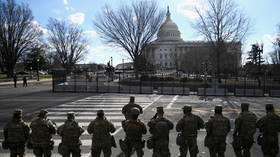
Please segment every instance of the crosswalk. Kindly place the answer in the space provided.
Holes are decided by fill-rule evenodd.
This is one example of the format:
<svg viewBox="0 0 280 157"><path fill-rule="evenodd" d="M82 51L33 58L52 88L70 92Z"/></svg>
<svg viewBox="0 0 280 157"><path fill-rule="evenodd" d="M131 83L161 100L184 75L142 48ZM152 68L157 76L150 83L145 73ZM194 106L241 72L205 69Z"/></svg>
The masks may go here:
<svg viewBox="0 0 280 157"><path fill-rule="evenodd" d="M117 94L101 94L92 96L72 102L53 107L47 108L48 112L48 118L55 122L59 126L63 124L66 119L66 113L71 111L75 112L76 116L75 118L79 125L86 130L90 122L95 119L97 110L103 109L105 113L106 118L113 122L117 130L114 134L117 134L121 129L121 122L125 119L121 112L123 106L129 102L129 98L127 95ZM153 95L137 95L135 101L138 104L142 106L144 110L157 100L161 96ZM90 156L91 140L91 136L85 131L81 137L82 147L81 145L82 153L82 157L86 157ZM57 145L61 142L61 138L56 134L53 138L55 145L52 156L61 156L57 152ZM0 148L0 156L2 157L9 156L9 152ZM27 150L27 157L33 157L32 150Z"/></svg>

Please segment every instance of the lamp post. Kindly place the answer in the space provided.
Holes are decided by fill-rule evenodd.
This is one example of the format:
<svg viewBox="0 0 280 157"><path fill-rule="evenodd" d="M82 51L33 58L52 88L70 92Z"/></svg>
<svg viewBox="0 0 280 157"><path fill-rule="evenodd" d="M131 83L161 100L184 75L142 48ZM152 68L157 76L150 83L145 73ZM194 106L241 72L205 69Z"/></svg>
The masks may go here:
<svg viewBox="0 0 280 157"><path fill-rule="evenodd" d="M262 87L261 86L261 65L262 61L261 54L263 54L263 43L261 43L260 47L258 43L256 44L258 56L258 88Z"/></svg>
<svg viewBox="0 0 280 157"><path fill-rule="evenodd" d="M124 59L122 59L122 64L123 68L122 66L123 70L123 80L124 78Z"/></svg>
<svg viewBox="0 0 280 157"><path fill-rule="evenodd" d="M40 81L39 74L39 61L40 61L38 57L37 62L37 81Z"/></svg>
<svg viewBox="0 0 280 157"><path fill-rule="evenodd" d="M262 42L260 48L258 45L258 54L259 52L258 57L258 67L259 75L261 75L261 54L263 54L263 44Z"/></svg>

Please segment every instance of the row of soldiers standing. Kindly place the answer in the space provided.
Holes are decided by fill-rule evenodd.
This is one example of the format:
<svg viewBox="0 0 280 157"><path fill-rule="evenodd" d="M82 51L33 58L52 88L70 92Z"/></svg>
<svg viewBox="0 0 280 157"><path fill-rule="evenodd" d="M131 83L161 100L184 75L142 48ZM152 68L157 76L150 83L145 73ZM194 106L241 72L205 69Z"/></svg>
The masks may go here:
<svg viewBox="0 0 280 157"><path fill-rule="evenodd" d="M64 157L70 157L70 153L74 157L81 157L81 144L80 137L84 131L75 120L75 115L72 111L67 114L67 119L63 125L57 128L56 124L47 118L47 110L40 111L39 116L31 121L30 128L22 119L22 110L15 110L13 120L4 127L4 140L2 144L3 148L10 149L11 157L24 156L25 150L25 145L27 142L27 147L32 148L36 157L50 157L54 144L52 137L56 132L63 138L58 148L59 153ZM210 157L223 157L226 149L226 137L230 130L230 121L222 113L222 106L216 106L214 115L204 124L202 118L196 115L192 114L192 106L183 106L184 117L177 122L176 129L179 133L175 142L180 146L180 157L186 157L189 151L190 157L196 157L199 151L197 144L197 131L205 127L207 132L204 145L209 148ZM279 149L278 142L278 133L280 130L280 117L274 111L273 104L267 104L266 107L267 114L257 121L256 115L249 111L249 104L243 103L241 106L242 111L235 121L235 128L233 134L234 139L233 146L235 153L237 157L249 157L251 148L254 142L254 136L257 127L263 135L258 137L258 142L261 146L264 157L277 157ZM126 134L125 139L119 141L120 146L126 157L130 157L135 150L138 157L144 156L143 149L146 143L142 139L142 135L146 134L147 130L145 124L138 119L139 114L143 113L142 107L134 103L134 97L130 97L130 103L123 107L122 112L125 116L126 120L122 121L122 126ZM170 157L169 144L169 132L173 129L174 125L171 121L164 117L164 112L163 107L157 107L157 114L148 122L149 130L152 135L147 142L147 147L153 150L153 157ZM98 110L96 119L91 122L87 129L88 133L92 135L92 157L100 157L101 151L103 151L104 157L111 157L111 147L115 146L114 139L111 135L116 130L112 122L108 121L104 115L103 110Z"/></svg>
<svg viewBox="0 0 280 157"><path fill-rule="evenodd" d="M30 126L22 120L22 109L17 109L19 110L15 110L12 121L8 122L4 128L4 140L2 143L2 148L10 150L10 157L21 157L25 156L25 146L30 149L33 149L33 152L36 157L51 157L52 151L54 147L54 142L52 139L52 135L58 133L62 138L61 142L58 147L58 152L64 157L70 157L71 154L74 157L81 157L81 151L80 146L82 145L80 137L85 131L82 127L80 127L77 121L75 121L75 112L67 112L67 119L63 125L57 127L55 123L47 118L47 110L41 110L37 118L34 118L31 123ZM92 135L92 157L99 157L102 149L105 157L111 156L111 140L112 136L110 134L116 130L113 124L105 118L103 110L98 110L96 119L91 122L87 128L87 132Z"/></svg>
<svg viewBox="0 0 280 157"><path fill-rule="evenodd" d="M205 124L202 118L192 113L192 106L186 106L182 107L184 115L183 118L179 120L176 126L176 131L179 132L175 143L180 146L180 153L179 157L186 157L189 151L190 157L196 157L199 151L197 143L197 136L198 130L205 128L207 133L203 144L209 149L210 157L223 157L226 150L226 139L228 134L231 130L230 120L222 114L223 106L217 105L214 110L215 113ZM280 117L275 112L272 104L267 104L265 108L267 114L258 120L256 115L253 112L249 111L249 103L241 103L241 112L235 121L235 127L233 133L233 140L232 144L236 157L250 157L250 150L254 142L254 136L258 127L261 134L258 136L257 141L261 147L264 157L276 157L279 151L278 134L280 131ZM138 157L142 157L144 155L143 150L145 141L142 139L142 135L146 134L147 131L144 123L138 119L138 115L143 112L141 107L134 103L134 98L132 98L132 102L123 108L123 113L127 120L123 122L123 127L126 134L126 138L120 141L120 146L126 157L130 157L134 149L136 152ZM149 149L153 149L153 157L170 157L169 144L169 132L173 129L174 125L171 121L164 117L164 112L163 107L157 107L157 114L148 122L149 130L152 135L147 141L147 146Z"/></svg>

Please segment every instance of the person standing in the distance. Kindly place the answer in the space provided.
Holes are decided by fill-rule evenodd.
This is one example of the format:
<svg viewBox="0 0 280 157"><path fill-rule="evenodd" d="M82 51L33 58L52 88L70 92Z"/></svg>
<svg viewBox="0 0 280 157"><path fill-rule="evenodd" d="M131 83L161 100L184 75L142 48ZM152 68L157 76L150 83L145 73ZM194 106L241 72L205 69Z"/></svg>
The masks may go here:
<svg viewBox="0 0 280 157"><path fill-rule="evenodd" d="M17 109L16 111L15 109L13 116L12 121L8 122L4 127L4 141L2 146L8 148L10 151L10 157L24 157L25 155L25 147L26 143L29 138L31 131L27 123L25 123L22 119L22 111L21 109Z"/></svg>
<svg viewBox="0 0 280 157"><path fill-rule="evenodd" d="M249 104L247 103L242 103L241 106L241 112L235 121L235 127L233 135L234 141L233 140L233 145L234 151L237 157L250 157L250 150L254 142L254 135L256 131L256 124L257 118L255 114L249 111Z"/></svg>
<svg viewBox="0 0 280 157"><path fill-rule="evenodd" d="M33 147L33 151L36 157L51 157L51 152L53 149L54 143L52 140L52 134L53 136L56 132L57 128L56 126L51 120L47 119L47 115L48 111L46 110L41 110L37 118L33 119L30 125L31 130L32 128L31 139L31 143Z"/></svg>
<svg viewBox="0 0 280 157"><path fill-rule="evenodd" d="M18 87L17 86L17 77L15 73L13 78L14 84L14 88Z"/></svg>
<svg viewBox="0 0 280 157"><path fill-rule="evenodd" d="M139 109L140 114L144 113L143 112L143 110L141 106L137 104L135 104L135 97L131 96L130 99L129 103L122 108L122 113L125 117L125 120L128 120L130 116L130 114L131 108L135 107Z"/></svg>
<svg viewBox="0 0 280 157"><path fill-rule="evenodd" d="M148 122L148 126L151 128L149 130L153 137L154 143L153 153L153 157L170 157L169 144L169 136L170 130L172 130L174 126L174 125L171 121L164 117L164 112L163 107L157 107L157 117Z"/></svg>
<svg viewBox="0 0 280 157"><path fill-rule="evenodd" d="M23 78L23 87L27 87L27 77L25 75Z"/></svg>
<svg viewBox="0 0 280 157"><path fill-rule="evenodd" d="M70 157L70 154L72 154L72 157L80 157L81 155L81 151L80 147L82 144L79 138L81 138L80 137L84 131L84 129L79 126L78 122L75 121L75 113L73 112L68 112L67 115L67 119L64 124L59 127L57 133L62 137L62 141L59 145L58 152L64 157Z"/></svg>
<svg viewBox="0 0 280 157"><path fill-rule="evenodd" d="M132 150L135 150L137 154L137 157L143 157L144 155L143 149L145 145L145 141L142 141L142 135L147 133L147 130L145 124L138 119L138 117L140 113L139 109L135 107L132 107L130 113L130 119L123 122L122 126L124 130L125 134L124 147L121 146L121 148L125 155L125 157L130 157L132 154Z"/></svg>
<svg viewBox="0 0 280 157"><path fill-rule="evenodd" d="M275 113L273 104L266 104L265 109L266 107L266 115L261 118L257 121L257 126L262 134L263 134L263 138L261 142L261 147L263 154L264 157L280 157L276 155L279 153L279 147L278 134L280 130L280 117Z"/></svg>
<svg viewBox="0 0 280 157"><path fill-rule="evenodd" d="M180 156L178 157L186 157L187 155L188 150L190 154L190 157L196 157L199 151L198 149L197 142L197 131L200 129L204 128L204 122L201 117L200 117L196 115L192 114L192 106L187 105L182 108L183 109L184 117L181 119L179 121L176 126L176 128L177 132L181 132L181 134L184 139L184 141L182 145L181 144L179 149L180 151Z"/></svg>
<svg viewBox="0 0 280 157"><path fill-rule="evenodd" d="M226 139L227 135L230 131L231 127L230 126L230 120L222 115L222 106L219 105L215 107L215 112L214 116L209 119L207 123L206 121L206 125L207 137L208 135L211 139L213 144L214 145L208 146L210 154L210 157L225 157L224 152L225 154L226 148Z"/></svg>
<svg viewBox="0 0 280 157"><path fill-rule="evenodd" d="M116 128L114 126L112 122L108 121L104 115L104 111L102 110L98 110L96 119L91 122L90 123L87 129L88 134L92 134L92 151L91 153L92 157L100 157L101 153L102 150L103 152L104 157L110 157L111 155L111 137L110 133L111 133L115 132Z"/></svg>

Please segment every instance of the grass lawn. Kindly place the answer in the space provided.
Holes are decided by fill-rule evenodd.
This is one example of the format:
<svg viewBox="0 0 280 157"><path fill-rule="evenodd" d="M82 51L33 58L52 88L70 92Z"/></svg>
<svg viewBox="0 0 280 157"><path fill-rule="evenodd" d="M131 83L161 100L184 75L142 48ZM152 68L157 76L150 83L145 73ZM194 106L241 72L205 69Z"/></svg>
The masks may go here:
<svg viewBox="0 0 280 157"><path fill-rule="evenodd" d="M40 78L52 78L52 75L48 74L46 75L39 75ZM7 79L7 75L5 74L0 74L0 79ZM25 76L29 78L31 75L27 74L28 75L17 75L17 78L21 78ZM37 75L32 75L32 78L37 78ZM10 79L12 79L11 77Z"/></svg>

